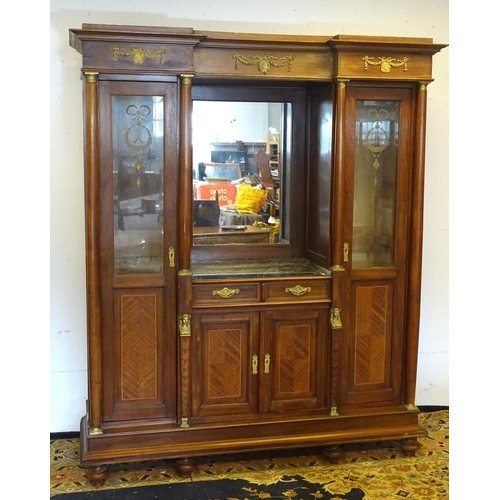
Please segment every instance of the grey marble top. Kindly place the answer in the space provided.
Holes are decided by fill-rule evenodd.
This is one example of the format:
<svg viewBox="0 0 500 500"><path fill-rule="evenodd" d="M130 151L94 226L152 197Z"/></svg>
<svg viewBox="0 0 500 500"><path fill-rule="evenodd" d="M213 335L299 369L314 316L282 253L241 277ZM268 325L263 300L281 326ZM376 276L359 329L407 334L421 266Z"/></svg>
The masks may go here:
<svg viewBox="0 0 500 500"><path fill-rule="evenodd" d="M191 263L191 271L194 279L200 280L205 279L222 279L282 277L307 276L331 276L331 271L302 258L293 258L289 259L238 260L232 261L213 261L205 263Z"/></svg>

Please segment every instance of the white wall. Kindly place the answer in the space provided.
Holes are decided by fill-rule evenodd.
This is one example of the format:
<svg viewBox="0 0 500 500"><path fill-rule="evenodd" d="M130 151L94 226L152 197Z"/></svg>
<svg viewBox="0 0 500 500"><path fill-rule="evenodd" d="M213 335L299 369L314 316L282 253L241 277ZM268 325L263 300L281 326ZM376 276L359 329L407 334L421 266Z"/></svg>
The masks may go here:
<svg viewBox="0 0 500 500"><path fill-rule="evenodd" d="M266 143L266 135L269 131L269 103L259 103L212 101L194 101L192 118L193 170L200 162L210 162L211 143L216 142L233 142L238 141Z"/></svg>
<svg viewBox="0 0 500 500"><path fill-rule="evenodd" d="M50 6L51 18L50 41L51 72L50 77L50 209L50 275L51 285L50 308L50 432L78 431L80 418L85 413L86 387L86 326L83 182L82 84L80 80L81 56L68 45L68 29L81 27L83 23L154 25L188 27L196 29L319 35L348 34L431 37L437 43L449 43L447 0L415 0L404 2L393 0L285 0L241 2L232 0L187 0L179 1L144 0L140 2L104 0L52 0ZM418 373L417 405L448 405L448 109L448 48L434 56L433 82L428 88L428 136L426 156L426 183L421 334Z"/></svg>

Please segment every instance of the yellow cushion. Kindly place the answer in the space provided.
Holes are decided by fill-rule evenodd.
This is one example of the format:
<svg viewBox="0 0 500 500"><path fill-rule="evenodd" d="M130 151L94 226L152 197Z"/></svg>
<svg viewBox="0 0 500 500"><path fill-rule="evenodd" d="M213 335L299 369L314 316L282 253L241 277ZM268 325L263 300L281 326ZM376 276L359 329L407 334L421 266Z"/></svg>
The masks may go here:
<svg viewBox="0 0 500 500"><path fill-rule="evenodd" d="M239 213L256 214L260 212L267 198L267 191L262 189L256 188L248 184L239 184L236 197L236 209Z"/></svg>

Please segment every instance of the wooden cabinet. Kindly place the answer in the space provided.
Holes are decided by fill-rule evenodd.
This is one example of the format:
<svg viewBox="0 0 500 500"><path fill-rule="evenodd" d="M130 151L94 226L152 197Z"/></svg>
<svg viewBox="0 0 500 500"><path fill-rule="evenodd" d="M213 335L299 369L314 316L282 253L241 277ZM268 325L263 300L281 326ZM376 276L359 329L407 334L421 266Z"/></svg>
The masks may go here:
<svg viewBox="0 0 500 500"><path fill-rule="evenodd" d="M324 37L228 34L187 29L97 25L70 30L70 44L83 55L89 391L87 411L81 422L81 458L94 485L105 481L107 464L157 458L177 458L179 474L189 476L199 455L321 445L332 462L340 459L341 444L364 441L399 440L404 454L413 455L426 431L419 426L415 395L419 316L427 85L432 81L432 55L446 47L424 38L365 37L346 36ZM268 129L276 129L276 143L269 138L267 154L278 163L279 209L273 229L280 235L269 239L262 205L249 205L247 217L260 223L258 230L229 226L193 228L194 182L200 181L197 166L213 160L203 144L227 144L228 151L243 151L247 159L263 156Z"/></svg>
<svg viewBox="0 0 500 500"><path fill-rule="evenodd" d="M291 306L290 289L303 286L291 281L277 282L223 283L225 287L218 290L219 283L194 285L195 295L193 321L193 341L192 374L193 392L192 421L207 421L202 417L211 417L219 421L227 420L232 421L238 416L255 418L273 412L316 410L324 412L326 407L328 378L327 373L328 360L324 353L328 351L328 328L329 280L310 280L307 300L301 297L291 297L295 305Z"/></svg>

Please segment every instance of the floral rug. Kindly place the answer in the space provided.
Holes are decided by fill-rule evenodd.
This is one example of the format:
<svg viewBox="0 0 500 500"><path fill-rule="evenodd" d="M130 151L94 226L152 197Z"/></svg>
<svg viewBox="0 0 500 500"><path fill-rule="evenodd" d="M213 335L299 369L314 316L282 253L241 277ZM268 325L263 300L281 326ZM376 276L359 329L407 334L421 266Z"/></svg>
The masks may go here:
<svg viewBox="0 0 500 500"><path fill-rule="evenodd" d="M364 500L379 499L449 499L449 410L436 411L419 415L421 425L428 430L429 437L419 439L421 446L414 457L404 457L397 442L388 441L344 446L345 452L339 464L329 464L319 448L201 457L197 459L197 468L190 478L181 478L173 468L174 460L150 461L109 466L110 474L105 486L95 488L86 480L85 469L79 466L79 439L57 439L50 442L51 464L51 479L50 496L56 496L55 500L81 500L89 498L97 500L149 500L157 499L190 500L285 499L299 500L326 499Z"/></svg>

